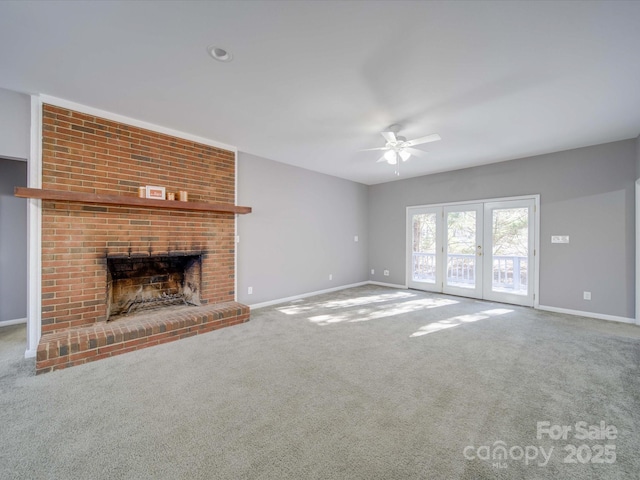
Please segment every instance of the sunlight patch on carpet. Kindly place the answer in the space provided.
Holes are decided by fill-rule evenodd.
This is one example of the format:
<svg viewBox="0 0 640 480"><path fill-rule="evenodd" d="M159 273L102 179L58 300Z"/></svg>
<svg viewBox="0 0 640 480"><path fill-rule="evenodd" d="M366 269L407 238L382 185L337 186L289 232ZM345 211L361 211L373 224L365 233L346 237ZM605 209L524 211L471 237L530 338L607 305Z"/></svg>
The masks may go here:
<svg viewBox="0 0 640 480"><path fill-rule="evenodd" d="M287 305L276 309L280 312L289 315L295 315L313 310L324 309L340 309L375 303L379 303L393 301L405 298L416 297L415 293L404 291L397 292L357 297L337 300L337 299L326 301L312 301L298 300Z"/></svg>
<svg viewBox="0 0 640 480"><path fill-rule="evenodd" d="M417 337L440 331L461 325L478 321L513 312L511 309L499 308L487 310L474 314L462 315L453 317L429 324L422 327L416 332L410 335L410 337Z"/></svg>
<svg viewBox="0 0 640 480"><path fill-rule="evenodd" d="M413 312L447 306L459 303L458 301L445 298L422 298L419 299L393 303L383 306L378 305L373 308L364 308L348 311L341 310L339 314L328 313L313 316L308 318L309 321L321 326L345 322L358 322L367 321L396 316Z"/></svg>

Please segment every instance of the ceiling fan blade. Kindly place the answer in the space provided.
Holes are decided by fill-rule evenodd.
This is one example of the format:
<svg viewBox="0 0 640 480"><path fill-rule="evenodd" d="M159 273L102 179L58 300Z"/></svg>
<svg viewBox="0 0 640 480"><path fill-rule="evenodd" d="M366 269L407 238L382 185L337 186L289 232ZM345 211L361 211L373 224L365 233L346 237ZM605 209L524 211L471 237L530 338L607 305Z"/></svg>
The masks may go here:
<svg viewBox="0 0 640 480"><path fill-rule="evenodd" d="M375 147L377 148L372 148L360 150L358 151L367 151L384 150L388 150L388 147Z"/></svg>
<svg viewBox="0 0 640 480"><path fill-rule="evenodd" d="M376 163L387 162L387 159L383 156L379 158Z"/></svg>
<svg viewBox="0 0 640 480"><path fill-rule="evenodd" d="M427 143L441 140L441 138L439 134L432 134L430 135L429 135L412 140L405 142L404 146L410 147L415 145Z"/></svg>
<svg viewBox="0 0 640 480"><path fill-rule="evenodd" d="M419 149L408 147L410 148L405 148L404 150L410 153L415 156L421 157L425 157L428 156L427 152L424 151Z"/></svg>
<svg viewBox="0 0 640 480"><path fill-rule="evenodd" d="M387 142L391 142L393 143L397 141L396 136L394 132L389 131L387 132L381 132L381 134L385 139Z"/></svg>

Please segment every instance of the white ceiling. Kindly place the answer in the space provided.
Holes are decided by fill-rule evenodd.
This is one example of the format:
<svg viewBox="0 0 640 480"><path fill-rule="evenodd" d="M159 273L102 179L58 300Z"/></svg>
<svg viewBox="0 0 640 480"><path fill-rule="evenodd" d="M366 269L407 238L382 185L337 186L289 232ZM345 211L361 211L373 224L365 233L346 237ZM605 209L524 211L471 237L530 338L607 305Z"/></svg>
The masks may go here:
<svg viewBox="0 0 640 480"><path fill-rule="evenodd" d="M640 133L640 1L539 2L435 1L246 1L216 2L126 1L14 2L0 1L0 87L27 93L42 93L238 146L241 151L371 185L396 179L392 166L376 162L380 152L358 152L385 143L379 132L394 122L406 127L400 132L410 139L437 131L443 140L423 146L429 157L412 159L401 167L404 178L635 137ZM213 44L229 49L236 58L229 64L216 62L207 55L206 47Z"/></svg>

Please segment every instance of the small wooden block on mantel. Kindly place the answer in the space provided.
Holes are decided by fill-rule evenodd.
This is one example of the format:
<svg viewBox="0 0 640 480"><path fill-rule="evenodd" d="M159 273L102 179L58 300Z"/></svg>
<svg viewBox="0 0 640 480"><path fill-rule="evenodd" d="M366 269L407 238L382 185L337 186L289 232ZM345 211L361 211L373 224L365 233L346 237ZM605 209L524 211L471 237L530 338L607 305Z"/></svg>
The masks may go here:
<svg viewBox="0 0 640 480"><path fill-rule="evenodd" d="M68 202L149 208L157 208L179 210L201 211L219 213L247 214L252 212L251 207L231 205L227 204L216 204L200 202L190 202L171 200L165 200L142 198L131 196L96 194L45 189L41 189L21 187L14 187L14 196L22 198L34 198L46 200L68 201Z"/></svg>

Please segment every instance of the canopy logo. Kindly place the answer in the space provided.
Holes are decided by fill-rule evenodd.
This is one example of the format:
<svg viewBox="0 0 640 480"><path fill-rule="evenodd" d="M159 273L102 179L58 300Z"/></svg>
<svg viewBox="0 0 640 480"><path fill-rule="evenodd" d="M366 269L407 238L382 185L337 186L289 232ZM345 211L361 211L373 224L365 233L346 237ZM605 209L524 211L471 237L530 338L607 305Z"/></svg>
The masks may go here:
<svg viewBox="0 0 640 480"><path fill-rule="evenodd" d="M477 447L471 446L464 447L463 454L467 460L473 460L477 459L485 461L490 461L495 468L507 468L507 460L523 461L527 465L534 463L537 459L537 465L541 467L546 466L552 454L554 446L550 447L547 452L543 447L529 445L524 447L520 446L512 446L508 449L506 443L501 440L494 442L493 446L486 445Z"/></svg>
<svg viewBox="0 0 640 480"><path fill-rule="evenodd" d="M617 428L602 421L598 424L589 424L583 420L571 425L552 424L548 421L539 421L536 425L536 439L548 441L570 441L577 440L587 442L603 442L592 444L583 443L578 445L572 443L568 443L558 446L565 452L561 463L574 464L610 464L616 461L616 447L613 441L617 438L618 432ZM490 445L475 446L470 445L463 448L463 456L469 461L477 460L490 462L494 468L507 468L510 461L522 462L526 465L547 466L553 455L555 446L528 445L524 446L515 445L509 447L503 440L499 440Z"/></svg>

